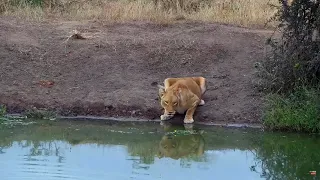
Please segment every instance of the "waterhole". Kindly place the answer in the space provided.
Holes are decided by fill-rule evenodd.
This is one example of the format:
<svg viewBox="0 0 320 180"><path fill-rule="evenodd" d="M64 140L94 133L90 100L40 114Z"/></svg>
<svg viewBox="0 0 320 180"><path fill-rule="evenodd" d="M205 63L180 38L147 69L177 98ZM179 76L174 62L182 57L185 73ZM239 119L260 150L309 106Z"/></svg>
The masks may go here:
<svg viewBox="0 0 320 180"><path fill-rule="evenodd" d="M312 175L310 171L320 171L319 137L315 135L280 133L267 133L257 129L246 129L224 128L196 125L187 127L169 124L128 122L118 123L66 121L52 122L45 122L37 121L26 125L17 125L13 127L2 127L0 133L0 172L2 180L20 179L18 180L31 179L38 180L42 179L98 180L125 180L129 179L148 180L162 179L167 180L180 179L187 180L222 179L229 180L278 179L287 180L300 179L318 179L317 175Z"/></svg>

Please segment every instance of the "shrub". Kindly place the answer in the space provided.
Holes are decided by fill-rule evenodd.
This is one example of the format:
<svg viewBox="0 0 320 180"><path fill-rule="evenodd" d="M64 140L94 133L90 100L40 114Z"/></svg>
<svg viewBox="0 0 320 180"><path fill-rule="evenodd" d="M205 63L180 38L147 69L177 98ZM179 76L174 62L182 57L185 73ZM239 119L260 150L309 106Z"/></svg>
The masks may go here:
<svg viewBox="0 0 320 180"><path fill-rule="evenodd" d="M258 74L261 79L260 86L265 90L273 92L291 92L294 87L314 85L319 83L320 71L320 40L319 36L320 26L320 12L319 1L309 0L293 0L292 4L289 7L285 2L283 5L278 11L274 17L274 19L278 20L280 23L278 27L282 33L281 38L277 39L269 38L268 43L271 47L272 51L267 55L267 59L259 64L258 68L259 68Z"/></svg>

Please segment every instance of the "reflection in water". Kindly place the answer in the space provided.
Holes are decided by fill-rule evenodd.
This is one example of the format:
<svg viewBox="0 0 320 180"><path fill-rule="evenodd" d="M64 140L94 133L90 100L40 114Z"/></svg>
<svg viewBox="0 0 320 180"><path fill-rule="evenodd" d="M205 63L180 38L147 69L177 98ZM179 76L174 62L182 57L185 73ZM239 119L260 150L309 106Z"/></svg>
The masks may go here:
<svg viewBox="0 0 320 180"><path fill-rule="evenodd" d="M205 142L203 136L198 132L194 132L193 128L188 125L187 124L188 127L181 133L174 128L171 127L167 122L163 122L162 126L163 125L166 132L172 132L170 133L166 133L161 139L159 145L159 152L158 154L159 158L165 157L169 157L173 159L178 159L186 157L193 157L197 158L201 157L204 153L204 148Z"/></svg>
<svg viewBox="0 0 320 180"><path fill-rule="evenodd" d="M156 125L132 124L116 125L86 124L66 122L57 122L50 125L32 125L0 130L0 168L1 179L79 179L83 180L122 179L181 179L185 180L190 179L250 179L317 179L307 172L314 170L319 171L320 154L318 152L319 138L310 136L274 133L261 133L255 131L206 127L201 127L201 130L189 125L185 127L168 124Z"/></svg>

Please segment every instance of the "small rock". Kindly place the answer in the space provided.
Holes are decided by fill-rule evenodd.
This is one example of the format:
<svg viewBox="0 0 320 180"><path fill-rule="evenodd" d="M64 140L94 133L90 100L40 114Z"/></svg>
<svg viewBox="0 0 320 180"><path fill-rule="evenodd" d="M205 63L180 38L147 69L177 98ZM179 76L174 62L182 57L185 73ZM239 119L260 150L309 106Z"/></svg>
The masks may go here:
<svg viewBox="0 0 320 180"><path fill-rule="evenodd" d="M131 117L132 116L136 114L136 111L134 109L131 113Z"/></svg>
<svg viewBox="0 0 320 180"><path fill-rule="evenodd" d="M216 96L214 96L210 99L213 100L217 100L219 98Z"/></svg>
<svg viewBox="0 0 320 180"><path fill-rule="evenodd" d="M108 110L112 110L114 107L111 105L107 105L109 106L106 106L107 111Z"/></svg>
<svg viewBox="0 0 320 180"><path fill-rule="evenodd" d="M151 86L155 86L159 84L158 83L154 81L154 82L151 83Z"/></svg>
<svg viewBox="0 0 320 180"><path fill-rule="evenodd" d="M209 117L206 115L202 115L202 118L207 119Z"/></svg>
<svg viewBox="0 0 320 180"><path fill-rule="evenodd" d="M189 62L185 61L180 64L185 65Z"/></svg>
<svg viewBox="0 0 320 180"><path fill-rule="evenodd" d="M211 89L216 90L220 87L216 86L215 86Z"/></svg>

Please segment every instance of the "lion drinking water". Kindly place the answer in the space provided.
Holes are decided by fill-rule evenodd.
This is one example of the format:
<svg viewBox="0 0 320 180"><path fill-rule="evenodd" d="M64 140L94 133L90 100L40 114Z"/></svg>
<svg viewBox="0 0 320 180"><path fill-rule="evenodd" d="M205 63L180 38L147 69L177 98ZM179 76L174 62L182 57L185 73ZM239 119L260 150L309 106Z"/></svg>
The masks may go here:
<svg viewBox="0 0 320 180"><path fill-rule="evenodd" d="M160 158L165 157L169 157L173 159L177 159L189 157L200 157L204 154L205 148L205 140L202 135L203 131L198 129L194 129L192 124L185 124L184 127L178 126L173 125L167 121L163 121L162 125L164 129L165 133L162 137L159 143L159 147L158 156Z"/></svg>
<svg viewBox="0 0 320 180"><path fill-rule="evenodd" d="M184 117L184 123L193 123L194 121L193 116L196 109L198 105L204 105L205 103L202 97L206 90L206 79L203 77L184 77L182 78L168 78L164 80L164 86L158 85L159 89L160 104L164 109L164 114L160 116L160 120L167 120L173 117L176 112L183 115L186 111L185 119Z"/></svg>

